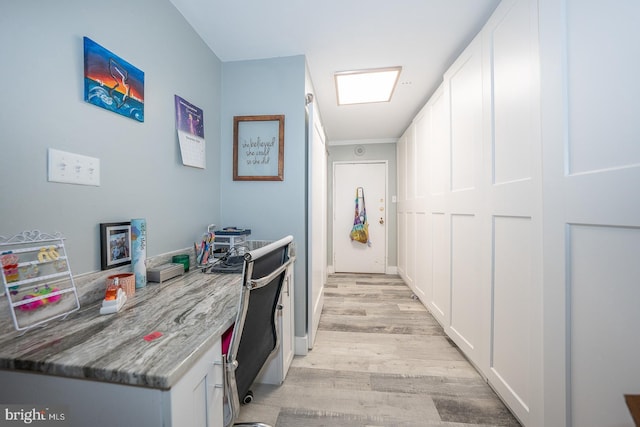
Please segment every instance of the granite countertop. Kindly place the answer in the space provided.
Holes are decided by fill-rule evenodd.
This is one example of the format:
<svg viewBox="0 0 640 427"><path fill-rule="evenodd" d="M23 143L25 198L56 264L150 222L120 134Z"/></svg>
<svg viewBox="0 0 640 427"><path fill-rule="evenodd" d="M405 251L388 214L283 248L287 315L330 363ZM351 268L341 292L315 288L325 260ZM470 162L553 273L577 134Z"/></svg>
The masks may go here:
<svg viewBox="0 0 640 427"><path fill-rule="evenodd" d="M14 329L10 319L1 319L0 334L0 369L28 371L58 376L164 389L170 389L180 378L211 346L235 320L240 292L241 274L205 274L196 270L161 284L148 283L146 287L138 289L118 313L105 315L99 315L101 301L83 306L63 320L54 320L47 327L30 330L23 334ZM163 335L149 342L143 338L154 331ZM6 304L3 298L0 304Z"/></svg>

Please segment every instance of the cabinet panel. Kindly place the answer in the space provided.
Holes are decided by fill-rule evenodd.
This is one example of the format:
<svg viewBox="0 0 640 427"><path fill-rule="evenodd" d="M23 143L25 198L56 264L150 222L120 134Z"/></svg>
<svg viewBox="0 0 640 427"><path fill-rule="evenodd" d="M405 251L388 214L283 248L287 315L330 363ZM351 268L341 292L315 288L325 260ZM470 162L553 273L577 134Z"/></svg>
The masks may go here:
<svg viewBox="0 0 640 427"><path fill-rule="evenodd" d="M430 102L432 103L432 139L429 145L430 194L433 195L443 194L450 189L449 180L449 161L450 157L449 152L450 145L449 140L449 118L446 100L443 94L442 85L434 94Z"/></svg>
<svg viewBox="0 0 640 427"><path fill-rule="evenodd" d="M415 213L411 211L406 213L405 220L406 227L404 236L405 250L405 281L410 288L414 289L415 283L415 262L416 246Z"/></svg>
<svg viewBox="0 0 640 427"><path fill-rule="evenodd" d="M640 96L640 86L638 82L638 72L640 53L637 24L640 13L640 3L636 0L620 0L615 2L615 6L607 2L576 0L567 0L567 59L568 129L569 141L568 146L570 173L574 174L640 164L640 145L637 140L640 133L640 122L638 118L638 100Z"/></svg>
<svg viewBox="0 0 640 427"><path fill-rule="evenodd" d="M481 61L479 53L472 44L469 49L468 56L462 63L456 63L453 71L448 80L450 99L451 123L451 191L471 189L477 187L476 178L478 164L481 159L476 155L481 145L482 133L481 129L482 109L482 86Z"/></svg>
<svg viewBox="0 0 640 427"><path fill-rule="evenodd" d="M482 310L480 303L480 282L479 278L476 253L478 245L477 218L473 215L452 215L451 222L451 305L451 323L452 339L473 359L477 343L480 339L479 335Z"/></svg>
<svg viewBox="0 0 640 427"><path fill-rule="evenodd" d="M583 427L616 426L631 426L632 422L623 398L623 394L638 394L640 390L640 371L637 366L640 359L640 342L637 338L637 329L640 324L640 311L637 306L640 297L638 252L640 254L640 228L623 227L574 225L570 227L569 240L570 261L569 272L570 318L570 406L573 425Z"/></svg>
<svg viewBox="0 0 640 427"><path fill-rule="evenodd" d="M526 1L521 1L514 5L493 30L491 34L492 50L491 64L493 71L492 85L493 89L493 117L494 135L493 139L494 171L493 183L498 184L530 178L532 169L531 160L534 147L536 132L534 128L533 111L537 95L532 89L532 80L536 64L532 41L535 36L529 15L529 6Z"/></svg>
<svg viewBox="0 0 640 427"><path fill-rule="evenodd" d="M445 327L449 326L450 285L450 263L449 221L446 215L442 214L432 214L432 218L433 254L433 298L430 304L433 313Z"/></svg>
<svg viewBox="0 0 640 427"><path fill-rule="evenodd" d="M530 218L504 217L495 217L493 231L494 248L493 259L494 270L492 300L492 334L490 368L501 383L512 392L525 407L530 406L530 386L529 382L530 362L531 311L529 307L534 284L532 277L532 223Z"/></svg>
<svg viewBox="0 0 640 427"><path fill-rule="evenodd" d="M416 155L415 132L415 126L412 124L404 133L406 140L405 152L404 153L405 159L404 161L406 169L406 199L409 201L413 201L416 196Z"/></svg>
<svg viewBox="0 0 640 427"><path fill-rule="evenodd" d="M415 222L416 226L416 241L417 247L415 253L415 263L416 269L414 290L422 302L426 305L433 295L432 286L433 275L432 268L432 245L430 219L430 215L421 212L416 214L416 218Z"/></svg>
<svg viewBox="0 0 640 427"><path fill-rule="evenodd" d="M415 177L415 196L416 200L423 200L426 196L430 187L429 178L429 146L432 140L431 133L431 119L432 105L428 104L423 110L423 113L415 120L414 129L415 159L415 166L416 170Z"/></svg>
<svg viewBox="0 0 640 427"><path fill-rule="evenodd" d="M173 426L180 426L185 425L196 426L217 427L222 425L222 381L221 366L216 364L222 362L221 349L221 342L219 338L215 343L170 390L167 397L170 403L170 418Z"/></svg>

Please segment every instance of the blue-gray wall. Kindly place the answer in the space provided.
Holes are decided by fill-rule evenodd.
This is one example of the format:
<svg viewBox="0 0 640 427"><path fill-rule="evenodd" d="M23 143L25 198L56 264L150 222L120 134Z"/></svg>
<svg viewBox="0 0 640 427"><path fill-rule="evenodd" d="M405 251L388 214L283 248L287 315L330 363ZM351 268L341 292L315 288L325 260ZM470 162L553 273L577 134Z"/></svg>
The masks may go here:
<svg viewBox="0 0 640 427"><path fill-rule="evenodd" d="M251 238L259 240L273 240L292 233L296 242L297 258L294 277L295 287L295 334L302 337L306 330L306 277L305 273L306 245L306 152L304 99L305 95L305 62L304 55L271 59L230 62L223 63L222 115L221 124L221 221L218 225L251 228L252 232ZM284 167L284 181L233 181L232 157L233 116L270 115L285 114Z"/></svg>
<svg viewBox="0 0 640 427"><path fill-rule="evenodd" d="M306 334L306 206L305 71L305 56L222 63L207 47L168 0L111 0L108 5L80 0L60 2L29 0L5 3L0 18L0 76L3 98L0 114L0 235L9 236L27 229L64 233L74 275L100 270L99 224L145 217L148 223L148 257L191 246L210 223L252 228L252 239L272 240L291 233L297 241L298 261L295 268L296 336ZM83 102L83 35L90 38L145 72L145 122L140 123ZM237 182L232 179L233 115L285 114L284 182ZM182 166L175 128L174 94L179 95L204 110L207 168L203 170ZM47 182L47 152L48 147L101 159L101 187L93 187Z"/></svg>
<svg viewBox="0 0 640 427"><path fill-rule="evenodd" d="M168 0L111 0L107 3L82 0L51 1L45 0L3 1L0 17L0 76L2 99L0 106L0 235L8 236L23 230L59 231L67 237L67 246L74 274L100 270L98 223L145 217L148 223L148 256L155 255L190 246L211 223L219 223L220 195L220 110L222 65ZM83 102L83 36L87 36L145 72L145 122L141 123ZM203 170L182 166L175 128L174 94L178 94L204 110L207 168ZM49 147L99 158L101 162L101 187L93 187L47 182L47 151Z"/></svg>

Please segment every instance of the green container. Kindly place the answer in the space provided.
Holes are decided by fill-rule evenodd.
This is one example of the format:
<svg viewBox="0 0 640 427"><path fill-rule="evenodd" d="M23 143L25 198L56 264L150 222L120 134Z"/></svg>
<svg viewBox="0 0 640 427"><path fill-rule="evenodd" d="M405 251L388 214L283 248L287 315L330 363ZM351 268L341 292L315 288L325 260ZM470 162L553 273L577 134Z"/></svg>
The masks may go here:
<svg viewBox="0 0 640 427"><path fill-rule="evenodd" d="M188 272L190 267L190 259L189 255L185 254L179 254L181 255L176 255L172 257L172 262L175 263L183 264L185 273L186 272Z"/></svg>

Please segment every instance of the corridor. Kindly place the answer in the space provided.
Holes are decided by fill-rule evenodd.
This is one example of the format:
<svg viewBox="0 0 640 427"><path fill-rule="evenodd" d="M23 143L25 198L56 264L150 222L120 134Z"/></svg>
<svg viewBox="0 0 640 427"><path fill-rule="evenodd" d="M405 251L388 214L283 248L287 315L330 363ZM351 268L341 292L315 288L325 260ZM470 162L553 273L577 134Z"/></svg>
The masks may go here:
<svg viewBox="0 0 640 427"><path fill-rule="evenodd" d="M282 386L257 385L253 387L255 401L242 407L238 421L262 421L277 427L388 427L392 426L415 427L442 426L520 426L518 422L457 348L446 336L439 325L398 276L354 274L334 274L329 277L325 292L325 303L314 348L305 357L296 357Z"/></svg>

